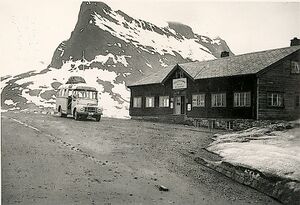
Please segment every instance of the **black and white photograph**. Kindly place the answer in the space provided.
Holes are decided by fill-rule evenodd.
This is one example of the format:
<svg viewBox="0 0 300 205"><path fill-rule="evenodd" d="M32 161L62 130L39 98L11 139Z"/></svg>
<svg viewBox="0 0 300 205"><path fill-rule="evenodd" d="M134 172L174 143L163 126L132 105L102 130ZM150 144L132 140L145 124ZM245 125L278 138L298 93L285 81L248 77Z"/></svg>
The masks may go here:
<svg viewBox="0 0 300 205"><path fill-rule="evenodd" d="M0 22L2 26L0 37L1 85L1 204L6 205L173 205L300 205L300 1L250 1L156 0L111 0L93 1L71 0L2 0L0 4Z"/></svg>

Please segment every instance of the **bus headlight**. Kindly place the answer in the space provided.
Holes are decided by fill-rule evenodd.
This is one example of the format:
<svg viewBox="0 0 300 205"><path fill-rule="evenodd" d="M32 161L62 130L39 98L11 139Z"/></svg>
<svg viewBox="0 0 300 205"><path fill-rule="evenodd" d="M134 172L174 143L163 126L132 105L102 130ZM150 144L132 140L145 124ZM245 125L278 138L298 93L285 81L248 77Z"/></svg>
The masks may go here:
<svg viewBox="0 0 300 205"><path fill-rule="evenodd" d="M80 111L84 111L84 107L82 107L81 106Z"/></svg>
<svg viewBox="0 0 300 205"><path fill-rule="evenodd" d="M102 113L103 109L102 108L98 108L97 111L98 113Z"/></svg>

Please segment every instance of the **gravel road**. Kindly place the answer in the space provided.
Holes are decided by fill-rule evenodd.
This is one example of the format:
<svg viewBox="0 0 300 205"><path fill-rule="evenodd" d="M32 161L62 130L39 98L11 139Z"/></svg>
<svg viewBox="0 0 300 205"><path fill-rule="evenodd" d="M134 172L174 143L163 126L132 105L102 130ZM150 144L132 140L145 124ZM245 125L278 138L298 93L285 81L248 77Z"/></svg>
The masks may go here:
<svg viewBox="0 0 300 205"><path fill-rule="evenodd" d="M208 130L175 125L131 120L104 118L98 123L92 120L82 121L76 121L70 118L62 118L55 116L30 113L20 113L8 112L2 114L1 120L2 136L2 204L126 204L209 204L213 205L224 204L280 204L276 201L250 188L237 183L212 170L194 162L196 156L203 156L207 154L202 148L212 141ZM167 187L168 191L159 190L160 185Z"/></svg>

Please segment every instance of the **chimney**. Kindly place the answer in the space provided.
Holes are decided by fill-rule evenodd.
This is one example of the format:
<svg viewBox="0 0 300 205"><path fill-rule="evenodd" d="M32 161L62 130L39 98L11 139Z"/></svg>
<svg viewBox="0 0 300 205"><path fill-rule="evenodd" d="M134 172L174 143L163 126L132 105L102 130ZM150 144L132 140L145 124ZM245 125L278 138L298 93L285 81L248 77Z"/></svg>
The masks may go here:
<svg viewBox="0 0 300 205"><path fill-rule="evenodd" d="M300 39L299 39L296 37L292 39L290 45L291 46L295 46L300 45Z"/></svg>
<svg viewBox="0 0 300 205"><path fill-rule="evenodd" d="M226 57L230 56L229 55L229 52L228 51L225 51L221 52L221 58Z"/></svg>

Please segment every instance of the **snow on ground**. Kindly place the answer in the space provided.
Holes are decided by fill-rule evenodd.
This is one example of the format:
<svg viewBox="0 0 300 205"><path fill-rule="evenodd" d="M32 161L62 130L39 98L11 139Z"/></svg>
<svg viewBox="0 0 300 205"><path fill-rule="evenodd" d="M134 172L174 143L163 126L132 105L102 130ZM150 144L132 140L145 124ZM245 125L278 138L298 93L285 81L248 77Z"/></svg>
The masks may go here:
<svg viewBox="0 0 300 205"><path fill-rule="evenodd" d="M259 171L282 177L298 180L300 181L300 128L296 128L288 131L274 131L269 128L249 128L251 129L231 134L220 135L216 139L208 148L208 150L216 153L223 157L223 160L236 165L241 165L259 170Z"/></svg>
<svg viewBox="0 0 300 205"><path fill-rule="evenodd" d="M105 13L118 22L116 23L113 21L107 19L96 13L93 15L96 25L103 30L110 32L114 36L118 37L126 42L131 42L136 46L148 52L153 54L155 51L161 55L168 54L175 55L174 51L178 52L181 56L185 58L189 58L193 60L208 60L215 59L208 49L197 42L198 38L190 39L185 38L183 39L177 39L172 36L163 35L151 30L152 31L141 28L136 21L129 22L124 19L124 17L113 11ZM139 24L145 24L145 22L140 19ZM153 25L151 23L147 23L152 30ZM148 47L147 49L140 46ZM154 49L149 48L150 47ZM180 50L177 49L180 48Z"/></svg>

